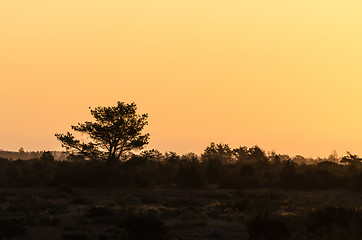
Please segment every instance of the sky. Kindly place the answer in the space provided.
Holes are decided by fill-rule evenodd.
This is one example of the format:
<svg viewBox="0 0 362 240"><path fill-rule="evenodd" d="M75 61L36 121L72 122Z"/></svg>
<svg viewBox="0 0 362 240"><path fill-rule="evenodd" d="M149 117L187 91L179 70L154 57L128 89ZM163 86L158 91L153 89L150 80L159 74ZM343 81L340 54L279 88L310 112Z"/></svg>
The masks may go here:
<svg viewBox="0 0 362 240"><path fill-rule="evenodd" d="M136 102L139 113L149 113L149 124L145 129L151 136L148 149L155 148L162 152L173 151L182 154L190 152L201 153L212 142L228 144L232 147L257 145L267 151L310 157L327 157L334 149L342 156L348 151L362 155L362 30L362 0L309 0L301 1L279 0L184 0L180 1L160 0L102 0L0 0L0 149L17 150L22 147L26 150L62 150L61 146L53 134L68 132L72 125L92 119L88 107L113 106L117 101Z"/></svg>

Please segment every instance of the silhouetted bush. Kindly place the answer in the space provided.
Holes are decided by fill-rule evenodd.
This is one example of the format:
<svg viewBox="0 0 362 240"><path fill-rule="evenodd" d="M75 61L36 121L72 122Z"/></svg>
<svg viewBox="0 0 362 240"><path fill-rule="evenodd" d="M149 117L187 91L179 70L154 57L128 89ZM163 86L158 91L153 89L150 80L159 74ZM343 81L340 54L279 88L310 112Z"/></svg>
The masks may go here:
<svg viewBox="0 0 362 240"><path fill-rule="evenodd" d="M256 176L249 176L243 177L237 176L233 175L235 176L225 176L220 179L220 182L219 187L223 189L246 189L259 188L260 186L259 181Z"/></svg>
<svg viewBox="0 0 362 240"><path fill-rule="evenodd" d="M333 225L339 227L346 228L354 226L356 224L361 225L362 216L360 211L352 209L329 207L330 208L320 209L312 212L307 222L307 227L308 231L315 232L319 230L327 231Z"/></svg>
<svg viewBox="0 0 362 240"><path fill-rule="evenodd" d="M70 202L70 204L85 205L91 204L92 202L91 200L85 197L75 197L77 198L73 198Z"/></svg>
<svg viewBox="0 0 362 240"><path fill-rule="evenodd" d="M148 177L140 174L134 174L132 179L131 186L133 186L143 188L147 188L152 186L151 182Z"/></svg>
<svg viewBox="0 0 362 240"><path fill-rule="evenodd" d="M288 239L288 238L290 234L287 225L283 222L279 220L269 218L260 216L256 216L249 221L247 225L247 229L251 240L279 240Z"/></svg>
<svg viewBox="0 0 362 240"><path fill-rule="evenodd" d="M300 165L295 162L287 155L278 155L274 153L267 156L263 150L256 146L251 148L243 147L232 150L225 144L211 144L200 157L192 153L181 156L171 152L164 155L156 150L143 151L139 155L133 154L125 156L124 163L115 168L95 161L80 159L73 161L54 161L51 152L43 152L40 158L13 161L0 157L0 186L7 187L27 187L50 186L57 187L61 186L74 187L128 187L147 188L158 187L203 188L208 184L215 184L220 188L238 189L247 188L278 188L308 190L317 190L343 188L349 188L355 190L362 191L362 164L358 161L354 161L343 164L329 162L325 159L307 159L300 156L293 157L295 161L304 162ZM346 157L352 159L352 155ZM357 157L353 154L353 159ZM309 165L305 163L313 163Z"/></svg>
<svg viewBox="0 0 362 240"><path fill-rule="evenodd" d="M343 208L329 207L329 208L314 210L309 216L306 221L306 227L307 235L311 239L357 239L361 236L362 232L362 216L360 210Z"/></svg>
<svg viewBox="0 0 362 240"><path fill-rule="evenodd" d="M294 162L287 160L289 161L284 162L282 171L280 174L279 184L278 185L283 188L292 189L298 189L300 181L299 174L297 171L297 164L293 163Z"/></svg>
<svg viewBox="0 0 362 240"><path fill-rule="evenodd" d="M249 177L241 178L240 183L240 188L256 188L260 187L260 184L258 180L255 176L251 176Z"/></svg>
<svg viewBox="0 0 362 240"><path fill-rule="evenodd" d="M362 173L358 173L360 174L356 174L351 177L350 182L350 186L352 189L361 191L362 189Z"/></svg>
<svg viewBox="0 0 362 240"><path fill-rule="evenodd" d="M152 214L145 214L139 213L137 214L130 214L121 222L120 227L125 229L129 237L129 240L167 240L167 229L162 221L156 216Z"/></svg>
<svg viewBox="0 0 362 240"><path fill-rule="evenodd" d="M181 166L175 180L175 181L178 187L183 188L203 188L205 184L201 175L195 167L182 168Z"/></svg>
<svg viewBox="0 0 362 240"><path fill-rule="evenodd" d="M54 227L59 225L61 224L61 220L57 217L45 216L41 216L39 220L39 224L43 226L50 226Z"/></svg>
<svg viewBox="0 0 362 240"><path fill-rule="evenodd" d="M70 232L66 233L63 233L62 235L62 239L67 240L87 240L87 234L82 232Z"/></svg>
<svg viewBox="0 0 362 240"><path fill-rule="evenodd" d="M128 235L124 228L120 229L119 227L115 226L110 226L103 233L99 235L99 240L129 240L129 236Z"/></svg>
<svg viewBox="0 0 362 240"><path fill-rule="evenodd" d="M0 219L0 239L1 237L10 238L20 237L24 235L26 235L25 234L27 230L24 224L24 220L22 219L14 218L11 218L7 219Z"/></svg>
<svg viewBox="0 0 362 240"><path fill-rule="evenodd" d="M209 183L215 184L219 183L220 173L221 164L211 163L209 163L206 168L204 176L204 179Z"/></svg>
<svg viewBox="0 0 362 240"><path fill-rule="evenodd" d="M113 216L114 214L112 210L104 207L93 207L87 212L86 216L89 218L95 218L104 217Z"/></svg>
<svg viewBox="0 0 362 240"><path fill-rule="evenodd" d="M49 151L44 151L41 156L40 159L43 163L50 163L55 161L53 154Z"/></svg>
<svg viewBox="0 0 362 240"><path fill-rule="evenodd" d="M248 177L253 176L255 175L254 170L254 168L250 165L243 165L240 170L239 172L239 176L244 177Z"/></svg>
<svg viewBox="0 0 362 240"><path fill-rule="evenodd" d="M301 174L300 179L300 188L306 190L311 190L330 189L339 187L342 185L338 177L326 170L314 169L310 169Z"/></svg>

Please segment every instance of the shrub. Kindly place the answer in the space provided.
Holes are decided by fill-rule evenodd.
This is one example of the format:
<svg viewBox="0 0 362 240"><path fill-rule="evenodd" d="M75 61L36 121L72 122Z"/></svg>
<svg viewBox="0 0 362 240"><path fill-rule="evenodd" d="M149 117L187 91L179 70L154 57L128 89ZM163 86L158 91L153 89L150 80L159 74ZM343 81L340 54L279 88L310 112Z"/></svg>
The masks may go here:
<svg viewBox="0 0 362 240"><path fill-rule="evenodd" d="M239 176L248 177L253 176L255 175L254 170L254 168L250 165L246 165L246 164L242 166L239 172Z"/></svg>
<svg viewBox="0 0 362 240"><path fill-rule="evenodd" d="M289 235L289 232L286 224L278 220L260 216L256 216L256 217L251 219L250 221L247 225L248 232L251 240L279 240L288 239Z"/></svg>
<svg viewBox="0 0 362 240"><path fill-rule="evenodd" d="M87 234L86 234L82 232L71 232L67 233L63 233L62 235L62 239L67 240L86 240L87 238Z"/></svg>
<svg viewBox="0 0 362 240"><path fill-rule="evenodd" d="M195 167L182 168L182 166L179 170L178 174L175 179L178 186L178 187L183 188L202 188L204 187L204 183L203 179L201 175Z"/></svg>
<svg viewBox="0 0 362 240"><path fill-rule="evenodd" d="M26 226L25 228L23 219L14 218L11 218L7 219L0 219L0 237L11 238L19 237L25 235L26 231Z"/></svg>
<svg viewBox="0 0 362 240"><path fill-rule="evenodd" d="M77 198L73 198L70 202L70 204L83 205L87 205L92 203L93 202L89 199L85 197L75 197Z"/></svg>
<svg viewBox="0 0 362 240"><path fill-rule="evenodd" d="M322 209L311 212L307 221L307 231L312 233L316 235L322 235L327 234L332 227L334 227L347 230L347 232L351 230L357 230L361 233L362 216L360 211L353 209L338 208L332 207Z"/></svg>
<svg viewBox="0 0 362 240"><path fill-rule="evenodd" d="M112 216L114 214L112 210L107 208L101 207L93 207L87 212L86 216L89 218L94 218L105 217Z"/></svg>
<svg viewBox="0 0 362 240"><path fill-rule="evenodd" d="M156 215L150 214L139 213L137 214L131 214L124 218L120 225L121 228L124 228L128 235L130 240L163 240L167 239L167 230L164 224Z"/></svg>

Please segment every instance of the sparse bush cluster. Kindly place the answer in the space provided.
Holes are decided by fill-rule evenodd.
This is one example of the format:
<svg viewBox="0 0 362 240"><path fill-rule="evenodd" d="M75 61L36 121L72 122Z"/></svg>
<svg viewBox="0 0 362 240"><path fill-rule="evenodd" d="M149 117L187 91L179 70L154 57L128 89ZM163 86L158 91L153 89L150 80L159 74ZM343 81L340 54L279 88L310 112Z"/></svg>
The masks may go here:
<svg viewBox="0 0 362 240"><path fill-rule="evenodd" d="M360 239L362 232L362 227L361 223L362 219L362 211L353 208L331 207L314 210L310 210L304 215L300 215L291 217L279 216L262 216L260 215L250 218L247 224L247 230L251 240L265 239L268 240L282 240L284 239L297 240L318 239L316 240L333 239L348 239L355 240Z"/></svg>

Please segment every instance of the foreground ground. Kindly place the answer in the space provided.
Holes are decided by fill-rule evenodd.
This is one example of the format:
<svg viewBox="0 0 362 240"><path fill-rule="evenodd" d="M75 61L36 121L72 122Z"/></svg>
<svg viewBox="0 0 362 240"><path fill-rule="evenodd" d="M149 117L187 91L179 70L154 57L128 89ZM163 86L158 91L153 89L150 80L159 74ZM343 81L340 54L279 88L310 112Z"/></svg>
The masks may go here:
<svg viewBox="0 0 362 240"><path fill-rule="evenodd" d="M361 193L343 190L323 191L290 191L270 189L246 190L219 190L215 189L203 190L151 189L138 189L96 188L82 189L65 187L55 188L0 188L0 238L7 239L101 239L180 239L188 240L195 239L331 239L328 234L333 234L334 239L360 239L359 225L352 222L359 219L362 197ZM327 222L334 217L343 219L348 225L337 221ZM311 219L320 219L310 227ZM323 211L316 215L311 216L319 210Z"/></svg>

